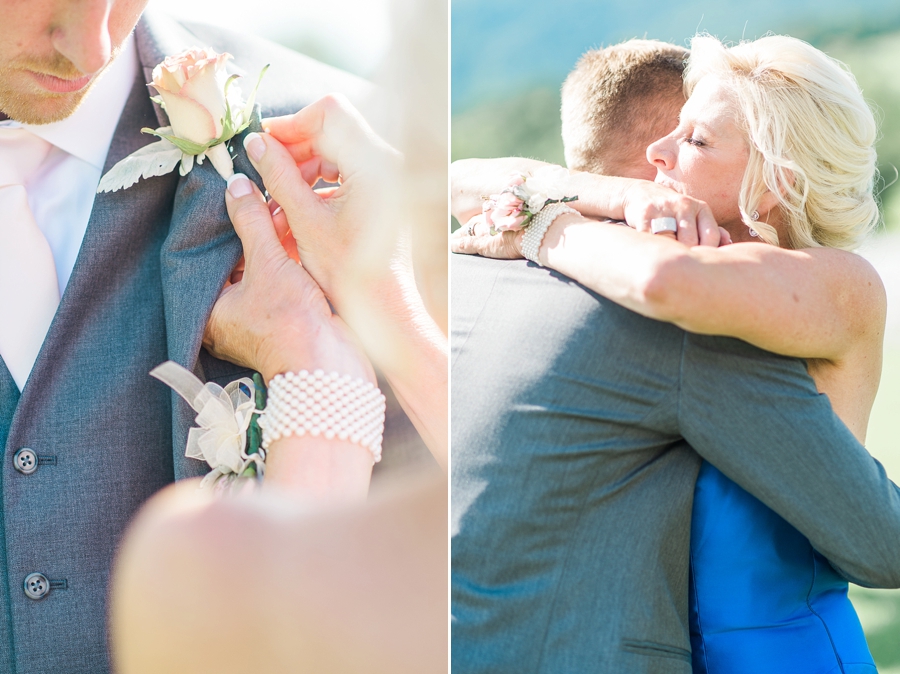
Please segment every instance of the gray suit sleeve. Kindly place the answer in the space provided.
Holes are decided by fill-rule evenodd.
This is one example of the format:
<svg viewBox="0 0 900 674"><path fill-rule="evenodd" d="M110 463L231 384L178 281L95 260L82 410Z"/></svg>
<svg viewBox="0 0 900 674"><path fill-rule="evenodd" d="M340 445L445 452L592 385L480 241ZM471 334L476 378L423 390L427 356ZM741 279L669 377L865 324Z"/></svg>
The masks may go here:
<svg viewBox="0 0 900 674"><path fill-rule="evenodd" d="M848 579L863 586L900 587L900 492L881 467L832 411L827 396L818 393L801 360L772 355L738 340L686 334L678 399L678 422L684 437L701 456L792 524Z"/></svg>

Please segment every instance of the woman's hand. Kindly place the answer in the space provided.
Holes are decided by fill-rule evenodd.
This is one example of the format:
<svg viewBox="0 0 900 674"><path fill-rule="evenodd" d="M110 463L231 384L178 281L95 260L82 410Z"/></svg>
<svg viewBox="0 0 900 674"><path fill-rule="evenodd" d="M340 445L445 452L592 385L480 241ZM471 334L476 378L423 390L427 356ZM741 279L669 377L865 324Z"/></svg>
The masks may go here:
<svg viewBox="0 0 900 674"><path fill-rule="evenodd" d="M476 215L468 223L454 232L451 239L451 252L475 255L498 259L518 259L524 257L522 250L523 230L511 231L505 231L495 235L491 235L482 215Z"/></svg>
<svg viewBox="0 0 900 674"><path fill-rule="evenodd" d="M245 144L249 157L262 176L270 194L281 206L296 240L299 258L340 313L348 293L362 290L359 284L352 288L347 287L358 265L360 246L373 238L373 227L388 215L389 207L387 196L390 187L400 180L401 156L378 137L358 112L341 95L329 95L291 116L266 119L264 124L269 134L248 134ZM331 181L340 180L340 187L317 193L310 187L320 178ZM390 274L390 258L392 251L388 251L381 269L385 276Z"/></svg>
<svg viewBox="0 0 900 674"><path fill-rule="evenodd" d="M622 209L625 222L638 231L651 233L651 220L658 218L669 217L675 218L677 225L677 240L688 246L700 245L718 247L721 242L721 233L725 231L718 226L710 208L705 202L681 194L665 186L642 180L632 180L622 195Z"/></svg>
<svg viewBox="0 0 900 674"><path fill-rule="evenodd" d="M231 179L226 194L226 207L245 250L245 267L239 281L226 286L213 308L202 343L214 356L257 369L267 381L279 372L319 368L375 381L373 370L355 343L355 339L339 317L333 315L323 292L301 265L291 259L279 240L269 208L256 185L240 173Z"/></svg>
<svg viewBox="0 0 900 674"><path fill-rule="evenodd" d="M327 96L292 116L263 120L268 134L250 134L244 139L247 152L273 198L279 204L295 238L300 261L337 311L359 335L363 336L366 350L386 377L403 408L442 467L447 465L448 352L446 337L428 313L417 290L405 227L397 226L397 217L405 224L404 208L394 200L404 177L401 156L378 137L361 116L342 96ZM338 188L316 193L310 186L320 177L341 180Z"/></svg>

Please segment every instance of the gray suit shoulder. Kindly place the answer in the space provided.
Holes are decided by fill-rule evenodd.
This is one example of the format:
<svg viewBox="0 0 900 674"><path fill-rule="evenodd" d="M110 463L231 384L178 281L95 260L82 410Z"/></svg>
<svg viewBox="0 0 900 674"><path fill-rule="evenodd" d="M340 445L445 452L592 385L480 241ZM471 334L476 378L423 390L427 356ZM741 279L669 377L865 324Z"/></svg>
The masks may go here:
<svg viewBox="0 0 900 674"><path fill-rule="evenodd" d="M358 108L377 95L377 89L371 82L259 37L232 30L200 23L178 21L167 15L147 9L140 22L154 37L160 53L148 55L154 63L143 62L145 69L161 61L164 57L193 46L210 47L217 51L230 53L234 58L229 65L229 70L243 76L242 89L246 93L254 86L260 70L266 65L271 65L261 83L257 99L263 109L263 114L268 116L292 113L327 94L337 92L346 95ZM138 45L144 53L146 45L141 40L141 25L138 26Z"/></svg>

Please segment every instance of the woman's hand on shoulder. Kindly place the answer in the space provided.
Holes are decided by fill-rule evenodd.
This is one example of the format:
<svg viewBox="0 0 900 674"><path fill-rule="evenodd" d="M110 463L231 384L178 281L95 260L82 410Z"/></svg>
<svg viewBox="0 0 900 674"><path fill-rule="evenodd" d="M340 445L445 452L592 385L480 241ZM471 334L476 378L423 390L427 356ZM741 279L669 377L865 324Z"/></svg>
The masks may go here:
<svg viewBox="0 0 900 674"><path fill-rule="evenodd" d="M451 238L451 248L452 252L498 259L518 259L523 258L522 249L523 230L501 232L495 235L491 235L482 215L476 215L463 226L454 232Z"/></svg>

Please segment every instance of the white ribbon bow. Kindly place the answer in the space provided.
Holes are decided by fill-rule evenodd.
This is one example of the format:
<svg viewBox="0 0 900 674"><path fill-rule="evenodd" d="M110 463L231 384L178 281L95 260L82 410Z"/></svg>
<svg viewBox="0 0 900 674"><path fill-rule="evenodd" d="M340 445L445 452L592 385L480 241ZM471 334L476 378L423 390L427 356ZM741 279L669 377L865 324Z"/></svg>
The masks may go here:
<svg viewBox="0 0 900 674"><path fill-rule="evenodd" d="M214 485L221 477L230 481L241 474L252 464L256 464L257 474L262 477L265 457L262 452L250 455L246 453L247 433L255 408L255 386L252 380L246 377L232 382L224 388L214 383L203 383L187 369L172 361L166 361L151 371L150 375L165 383L183 398L198 413L195 420L199 426L189 430L185 457L206 461L212 470L201 482L201 487ZM240 388L242 384L249 390L249 395Z"/></svg>

